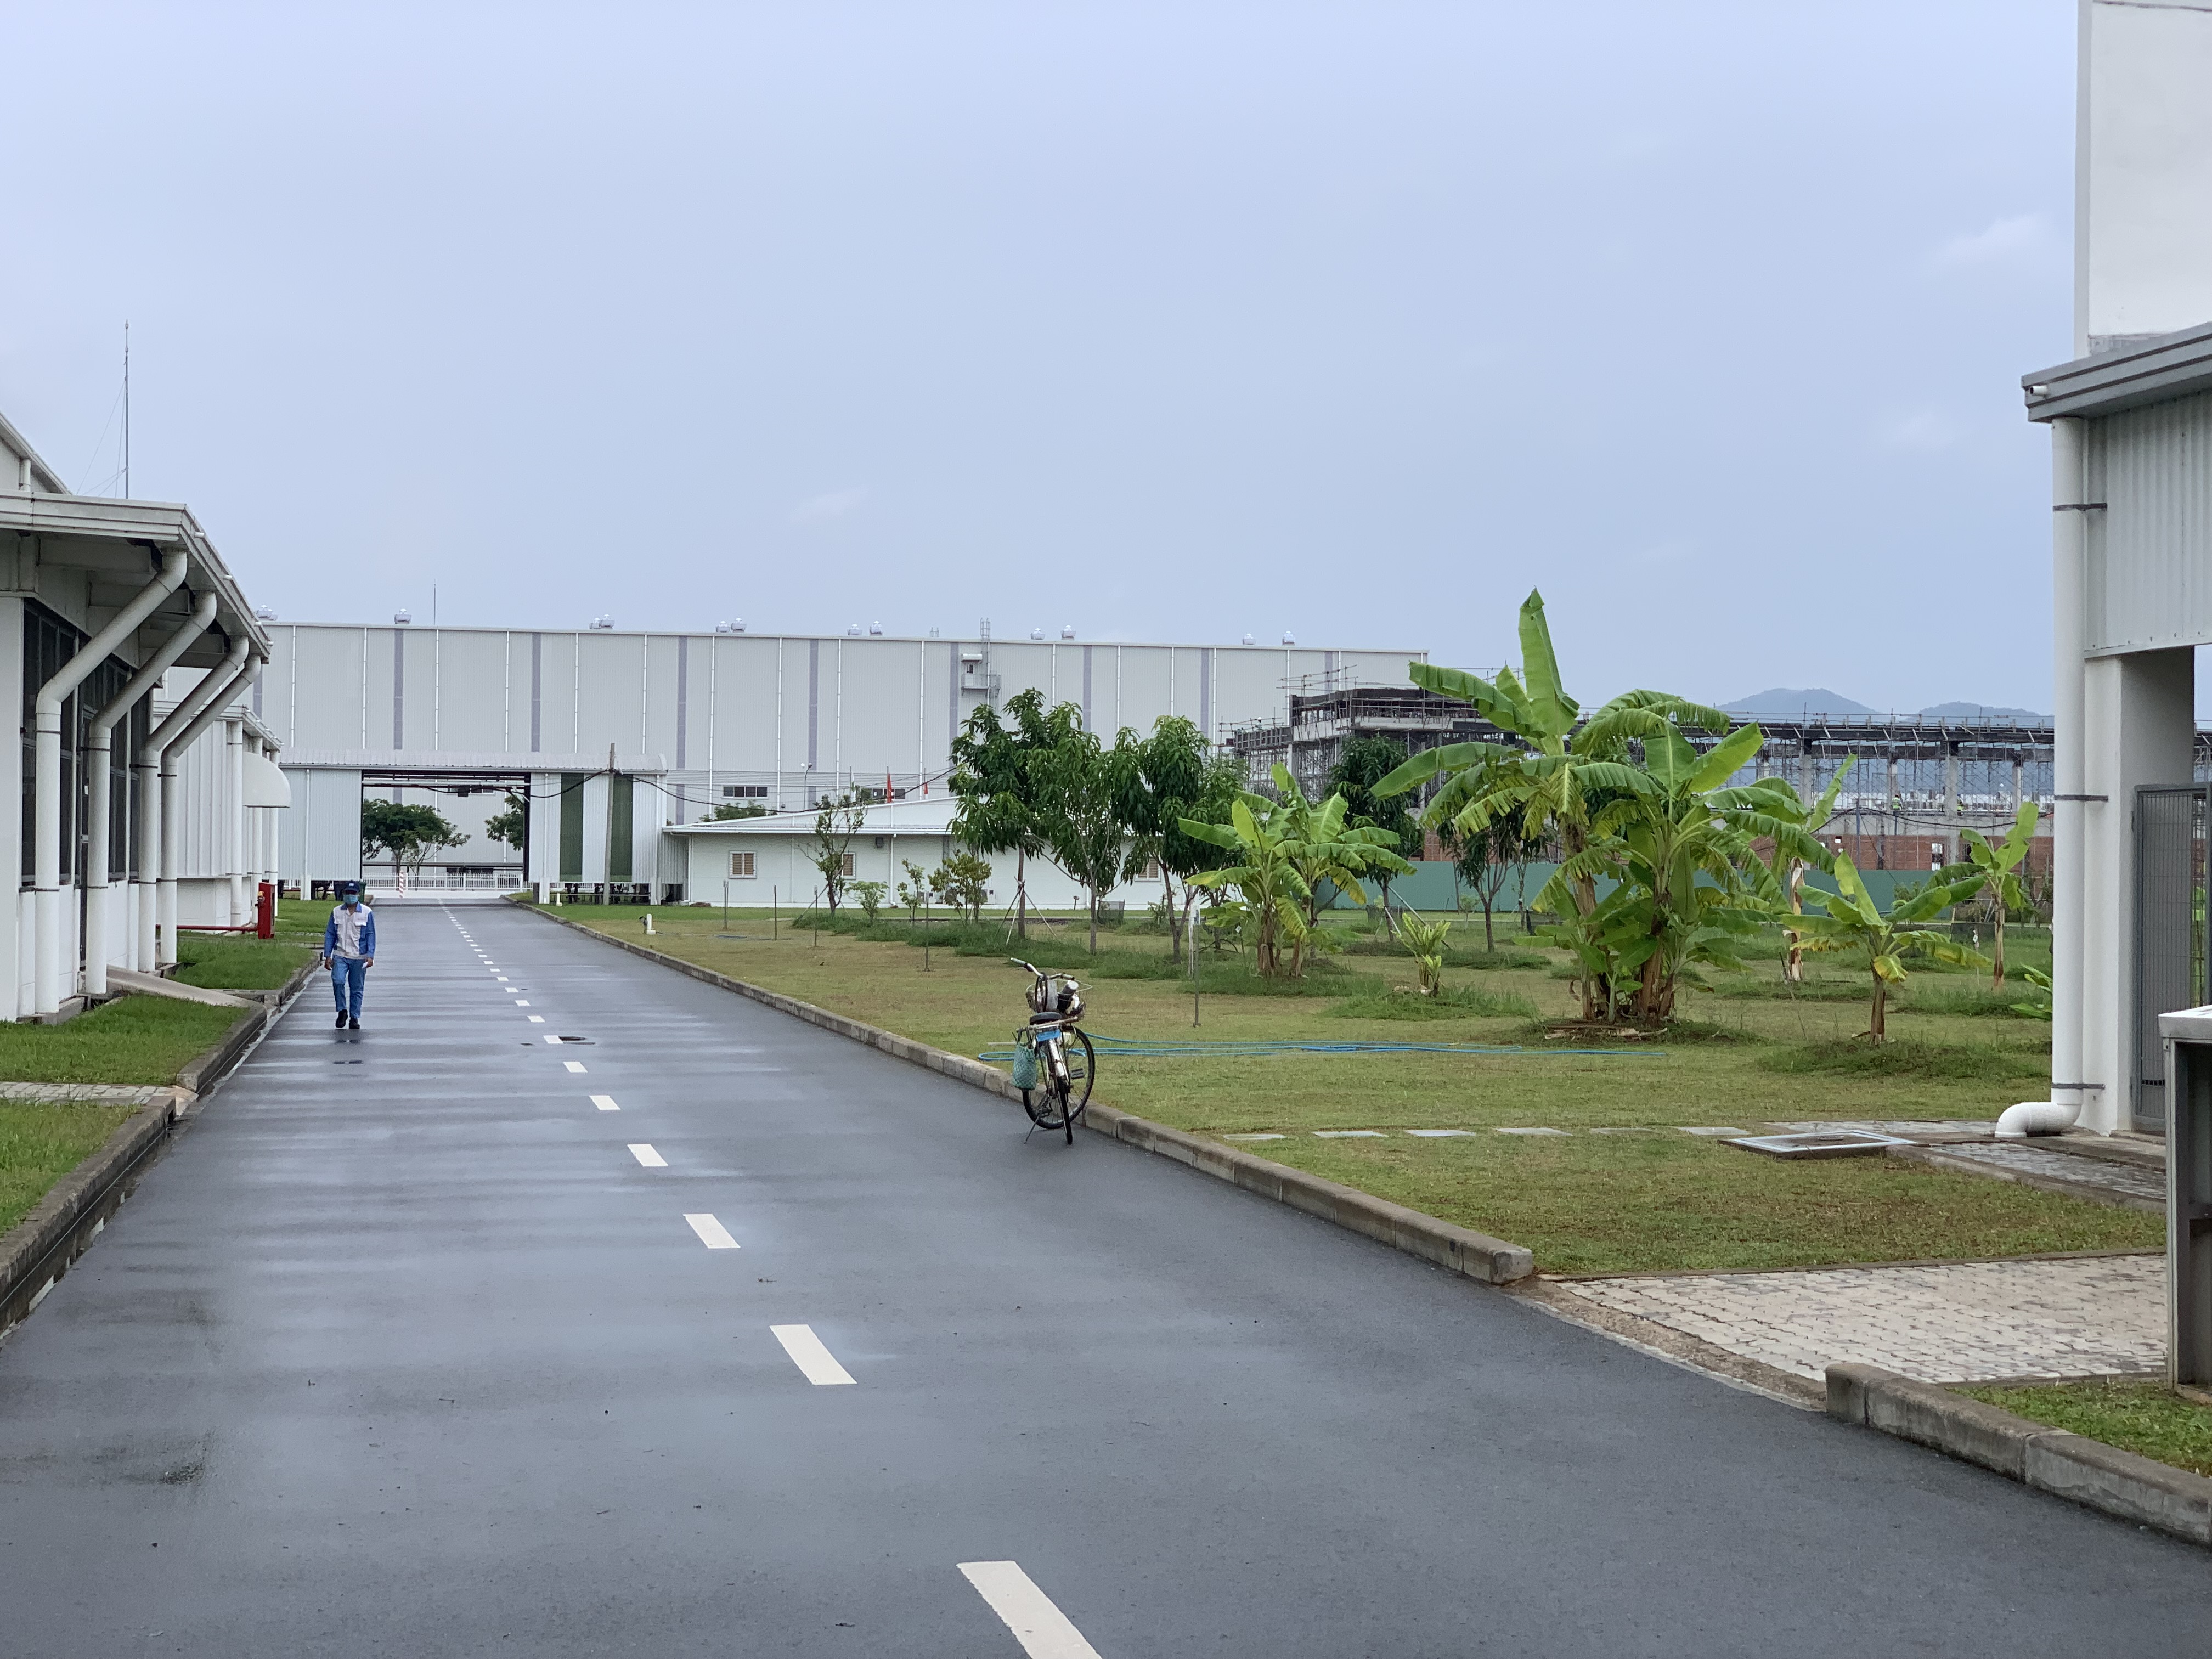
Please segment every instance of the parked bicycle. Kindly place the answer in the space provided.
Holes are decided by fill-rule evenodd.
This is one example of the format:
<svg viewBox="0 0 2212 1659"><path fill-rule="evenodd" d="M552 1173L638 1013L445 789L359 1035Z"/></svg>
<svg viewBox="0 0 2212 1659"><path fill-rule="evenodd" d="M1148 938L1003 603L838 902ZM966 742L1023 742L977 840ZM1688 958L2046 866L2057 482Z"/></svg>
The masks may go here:
<svg viewBox="0 0 2212 1659"><path fill-rule="evenodd" d="M1016 1034L1014 1081L1022 1092L1025 1109L1035 1128L1061 1128L1072 1146L1073 1123L1088 1104L1097 1059L1091 1041L1076 1024L1085 1009L1079 982L1068 976L1048 973L1019 958L1007 959L1030 973L1034 981L1025 998L1031 1011L1027 1025Z"/></svg>

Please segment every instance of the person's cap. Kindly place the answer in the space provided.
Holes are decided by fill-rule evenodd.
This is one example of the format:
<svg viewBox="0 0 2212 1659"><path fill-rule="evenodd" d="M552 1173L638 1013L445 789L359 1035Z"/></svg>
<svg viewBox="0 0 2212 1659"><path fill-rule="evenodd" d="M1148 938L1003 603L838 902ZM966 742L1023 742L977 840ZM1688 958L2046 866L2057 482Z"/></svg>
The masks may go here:
<svg viewBox="0 0 2212 1659"><path fill-rule="evenodd" d="M337 890L340 897L358 896L362 890L360 883L353 881L345 881L338 884Z"/></svg>

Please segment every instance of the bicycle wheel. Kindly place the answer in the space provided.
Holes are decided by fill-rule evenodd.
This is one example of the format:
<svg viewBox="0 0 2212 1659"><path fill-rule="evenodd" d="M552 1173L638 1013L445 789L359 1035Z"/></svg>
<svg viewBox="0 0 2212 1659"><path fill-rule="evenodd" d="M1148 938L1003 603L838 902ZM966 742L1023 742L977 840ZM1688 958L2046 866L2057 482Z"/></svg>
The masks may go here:
<svg viewBox="0 0 2212 1659"><path fill-rule="evenodd" d="M1091 1097L1096 1066L1096 1054L1090 1037L1079 1029L1070 1028L1061 1043L1067 1066L1066 1115L1072 1118L1081 1115Z"/></svg>
<svg viewBox="0 0 2212 1659"><path fill-rule="evenodd" d="M1048 1129L1063 1127L1066 1122L1066 1097L1048 1055L1041 1054L1038 1060L1038 1080L1036 1087L1022 1091L1024 1109L1034 1127Z"/></svg>

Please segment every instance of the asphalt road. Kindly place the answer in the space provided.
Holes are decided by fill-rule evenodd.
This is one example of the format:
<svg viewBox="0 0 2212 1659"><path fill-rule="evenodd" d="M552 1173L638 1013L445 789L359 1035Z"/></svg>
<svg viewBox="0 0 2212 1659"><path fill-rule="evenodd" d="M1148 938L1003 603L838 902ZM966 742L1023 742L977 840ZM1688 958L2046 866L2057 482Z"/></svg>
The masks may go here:
<svg viewBox="0 0 2212 1659"><path fill-rule="evenodd" d="M493 907L390 906L362 1032L338 1033L315 986L180 1138L84 1259L0 1350L0 1654L32 1656L579 1655L1008 1656L1025 1650L994 1604L1041 1622L1031 1654L1414 1659L1468 1655L2203 1655L2212 1625L2212 1559L1924 1451L1691 1375L1177 1165L1094 1139L1030 1141L1008 1105L525 915Z"/></svg>

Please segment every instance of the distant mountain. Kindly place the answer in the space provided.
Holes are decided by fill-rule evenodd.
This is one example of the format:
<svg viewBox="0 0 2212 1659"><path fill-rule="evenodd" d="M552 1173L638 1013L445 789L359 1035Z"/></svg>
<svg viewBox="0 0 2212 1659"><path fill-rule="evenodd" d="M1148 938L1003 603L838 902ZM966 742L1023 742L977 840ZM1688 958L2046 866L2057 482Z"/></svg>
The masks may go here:
<svg viewBox="0 0 2212 1659"><path fill-rule="evenodd" d="M1919 712L1924 716L1949 720L2021 720L2040 721L2050 720L2049 714L2009 706L1984 705L1962 702L1951 702L1927 707Z"/></svg>
<svg viewBox="0 0 2212 1659"><path fill-rule="evenodd" d="M1726 712L1752 715L1796 716L1803 714L1870 714L1875 712L1864 705L1824 688L1798 689L1774 688L1722 705Z"/></svg>

